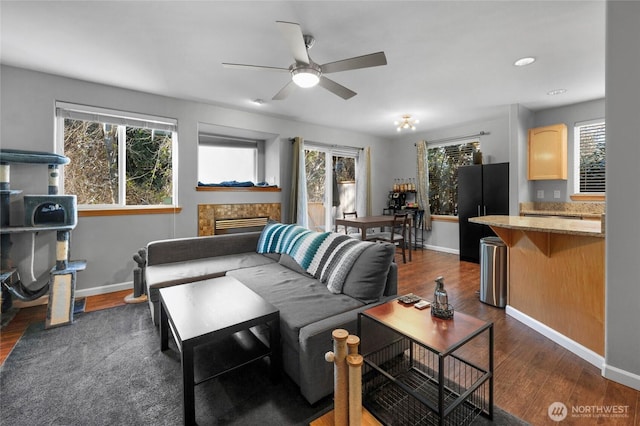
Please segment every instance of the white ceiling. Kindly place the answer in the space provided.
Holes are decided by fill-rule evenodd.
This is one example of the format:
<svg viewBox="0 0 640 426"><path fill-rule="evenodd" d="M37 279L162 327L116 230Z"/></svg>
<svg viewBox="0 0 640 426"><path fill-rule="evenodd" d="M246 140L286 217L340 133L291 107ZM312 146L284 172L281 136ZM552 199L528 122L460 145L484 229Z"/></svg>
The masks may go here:
<svg viewBox="0 0 640 426"><path fill-rule="evenodd" d="M397 135L392 122L407 113L420 120L419 130L437 129L464 122L494 118L514 102L535 110L601 98L605 96L605 1L202 1L4 1L0 2L1 28L1 63L151 93L274 115L307 122L365 132L388 138ZM288 67L294 60L274 21L279 20L299 23L304 31L317 39L309 55L319 64L381 51L386 52L387 66L334 73L329 77L359 94L346 101L319 87L298 90L285 101L270 100L288 81L288 74L223 68L222 62ZM538 60L528 67L516 68L512 62L523 56L534 56ZM548 90L567 89L565 94L549 97ZM260 107L250 101L258 97L267 101Z"/></svg>

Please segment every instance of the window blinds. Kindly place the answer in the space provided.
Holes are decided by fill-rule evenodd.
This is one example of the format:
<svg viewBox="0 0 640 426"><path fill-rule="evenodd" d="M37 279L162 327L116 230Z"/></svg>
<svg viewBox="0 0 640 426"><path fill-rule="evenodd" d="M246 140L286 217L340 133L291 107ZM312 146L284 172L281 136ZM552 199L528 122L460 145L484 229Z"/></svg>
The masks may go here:
<svg viewBox="0 0 640 426"><path fill-rule="evenodd" d="M204 133L199 133L198 138L199 144L219 147L238 148L258 148L259 144L257 140L227 136L223 136L215 135Z"/></svg>
<svg viewBox="0 0 640 426"><path fill-rule="evenodd" d="M594 122L576 126L579 134L579 193L605 192L606 148L606 128L604 122Z"/></svg>
<svg viewBox="0 0 640 426"><path fill-rule="evenodd" d="M60 102L56 102L56 117L60 118L112 124L117 125L122 125L139 128L169 131L173 132L177 131L177 120L169 118L152 116L134 113L118 111L88 106L71 104Z"/></svg>

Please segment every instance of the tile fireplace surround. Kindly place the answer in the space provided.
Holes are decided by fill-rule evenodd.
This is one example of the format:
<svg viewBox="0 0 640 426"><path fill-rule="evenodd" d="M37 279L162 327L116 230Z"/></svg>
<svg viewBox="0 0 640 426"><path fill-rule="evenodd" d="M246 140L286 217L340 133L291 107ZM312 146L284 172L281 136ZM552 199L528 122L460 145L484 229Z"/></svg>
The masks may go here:
<svg viewBox="0 0 640 426"><path fill-rule="evenodd" d="M231 219L238 219L238 229L242 228L246 228L252 224L248 221L239 219L249 219L266 218L281 222L281 203L246 203L244 204L198 204L198 236L208 236L222 233L219 226L216 226L216 222L224 220L228 222ZM232 228L226 227L225 232L233 232Z"/></svg>

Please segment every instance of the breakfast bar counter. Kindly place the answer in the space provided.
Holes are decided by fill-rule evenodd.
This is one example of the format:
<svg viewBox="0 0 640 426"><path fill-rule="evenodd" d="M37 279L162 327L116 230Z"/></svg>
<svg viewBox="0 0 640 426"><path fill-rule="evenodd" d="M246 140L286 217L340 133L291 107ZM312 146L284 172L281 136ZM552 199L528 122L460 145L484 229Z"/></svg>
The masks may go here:
<svg viewBox="0 0 640 426"><path fill-rule="evenodd" d="M508 298L507 313L521 320L590 362L600 366L604 355L604 328L605 236L603 222L595 220L568 219L551 217L535 217L494 215L470 218L470 222L489 225L508 247Z"/></svg>
<svg viewBox="0 0 640 426"><path fill-rule="evenodd" d="M573 235L593 236L594 237L604 238L604 235L601 221L574 219L568 219L557 217L512 216L493 215L473 218L468 219L471 222L485 224L494 227L527 231L555 233Z"/></svg>

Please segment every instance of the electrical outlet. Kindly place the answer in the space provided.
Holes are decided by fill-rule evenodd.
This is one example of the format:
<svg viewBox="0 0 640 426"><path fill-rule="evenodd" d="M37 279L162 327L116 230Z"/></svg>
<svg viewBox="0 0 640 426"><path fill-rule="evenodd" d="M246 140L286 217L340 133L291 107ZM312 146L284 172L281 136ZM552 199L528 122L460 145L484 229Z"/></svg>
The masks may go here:
<svg viewBox="0 0 640 426"><path fill-rule="evenodd" d="M560 190L554 190L554 194L553 195L554 199L560 199L561 195L561 194Z"/></svg>
<svg viewBox="0 0 640 426"><path fill-rule="evenodd" d="M544 190L537 190L537 198L539 199L543 199L544 197Z"/></svg>

